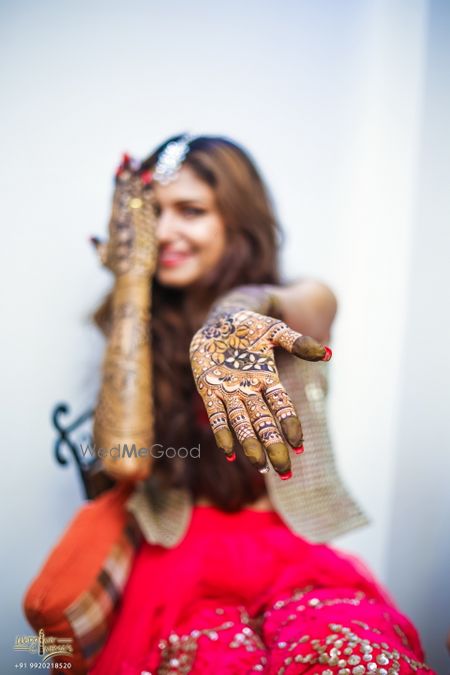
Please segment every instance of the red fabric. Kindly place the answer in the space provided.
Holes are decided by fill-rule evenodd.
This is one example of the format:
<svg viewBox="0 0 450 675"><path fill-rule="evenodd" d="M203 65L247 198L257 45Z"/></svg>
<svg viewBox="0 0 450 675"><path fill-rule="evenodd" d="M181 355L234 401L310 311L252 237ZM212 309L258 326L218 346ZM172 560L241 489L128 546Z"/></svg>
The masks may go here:
<svg viewBox="0 0 450 675"><path fill-rule="evenodd" d="M312 648L306 641L288 653L289 646L304 635L317 640L325 639L332 631L329 626L334 622L351 627L358 636L373 642L386 642L390 649L402 650L411 659L424 660L416 632L408 620L397 611L386 594L357 561L326 546L313 544L293 534L275 512L263 512L245 509L236 514L227 514L210 506L195 506L188 534L176 548L168 549L144 542L139 550L123 596L122 607L105 647L89 673L93 675L140 675L142 671L156 675L161 656L161 641L174 632L180 637L193 631L216 627L224 621L234 621L232 628L218 631L214 640L202 635L198 638L192 675L228 675L251 672L254 665L264 662L255 669L270 675L278 672L287 654L301 655ZM240 608L245 608L250 617L260 617L258 637L250 648L229 646L236 634L245 628ZM284 673L317 673L330 669L336 673L342 668L295 662ZM295 589L313 586L300 601L289 599ZM411 673L406 661L402 661L401 673ZM288 602L281 609L272 607L279 600Z"/></svg>

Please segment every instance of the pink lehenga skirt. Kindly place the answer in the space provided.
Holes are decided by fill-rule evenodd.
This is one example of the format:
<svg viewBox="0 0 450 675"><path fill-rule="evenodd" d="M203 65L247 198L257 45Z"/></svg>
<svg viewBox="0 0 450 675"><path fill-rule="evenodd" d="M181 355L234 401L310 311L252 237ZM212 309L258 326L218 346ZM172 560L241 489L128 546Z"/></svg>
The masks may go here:
<svg viewBox="0 0 450 675"><path fill-rule="evenodd" d="M339 553L329 546L313 544L291 532L276 513L244 509L236 514L228 514L209 506L195 506L187 535L179 545L170 549L144 542L138 550L117 617L106 644L90 671L91 675L162 675L188 673L195 675L234 675L250 673L281 674L315 673L350 675L432 672L423 662L424 656L416 630L357 559Z"/></svg>

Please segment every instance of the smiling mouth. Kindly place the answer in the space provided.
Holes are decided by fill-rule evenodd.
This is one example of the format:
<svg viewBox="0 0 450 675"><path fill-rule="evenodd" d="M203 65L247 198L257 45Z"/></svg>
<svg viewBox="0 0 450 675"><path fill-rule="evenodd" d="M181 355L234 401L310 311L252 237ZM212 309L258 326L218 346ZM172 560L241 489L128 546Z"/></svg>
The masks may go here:
<svg viewBox="0 0 450 675"><path fill-rule="evenodd" d="M178 252L174 251L170 252L168 251L160 254L159 259L159 264L163 267L172 268L180 265L188 259L193 254L186 252Z"/></svg>

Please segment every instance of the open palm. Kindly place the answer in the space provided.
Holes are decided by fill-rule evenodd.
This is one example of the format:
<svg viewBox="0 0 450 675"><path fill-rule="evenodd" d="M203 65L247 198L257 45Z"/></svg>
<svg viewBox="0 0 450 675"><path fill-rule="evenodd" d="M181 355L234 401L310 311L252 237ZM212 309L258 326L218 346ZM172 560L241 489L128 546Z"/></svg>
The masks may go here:
<svg viewBox="0 0 450 675"><path fill-rule="evenodd" d="M328 360L332 352L312 338L301 334L291 329L282 321L250 311L240 311L223 315L208 323L194 335L190 349L191 363L198 392L202 397L217 444L229 457L233 457L233 429L249 460L261 471L267 470L266 452L274 469L283 477L289 477L291 467L288 447L285 442L285 437L290 445L301 451L302 431L300 422L291 400L280 381L274 358L274 347L281 347L301 358L311 361Z"/></svg>

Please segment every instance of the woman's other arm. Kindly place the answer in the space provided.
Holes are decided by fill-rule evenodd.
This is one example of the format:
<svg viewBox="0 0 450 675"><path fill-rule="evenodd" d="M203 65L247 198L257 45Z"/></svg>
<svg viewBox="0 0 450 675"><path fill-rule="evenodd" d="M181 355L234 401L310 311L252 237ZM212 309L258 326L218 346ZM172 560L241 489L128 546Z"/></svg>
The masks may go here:
<svg viewBox="0 0 450 675"><path fill-rule="evenodd" d="M304 335L310 336L323 344L328 344L331 338L331 329L337 310L337 299L332 290L325 283L312 279L303 279L282 286L268 285L252 285L237 287L220 298L213 306L211 315L244 310L252 311L283 320L294 330Z"/></svg>
<svg viewBox="0 0 450 675"><path fill-rule="evenodd" d="M325 284L319 281L311 279L306 279L281 287L272 287L272 294L278 302L281 318L295 330L305 335L311 336L323 344L328 344L331 339L331 328L337 312L337 299L332 290Z"/></svg>
<svg viewBox="0 0 450 675"><path fill-rule="evenodd" d="M153 414L152 371L150 333L151 281L156 262L156 247L154 231L154 217L151 193L141 176L134 175L125 163L117 181L109 227L109 239L106 244L94 241L102 263L115 274L115 281L111 296L111 312L102 372L102 379L94 421L94 443L97 453L101 457L105 471L115 479L135 481L146 478L150 474L152 457L150 451L153 440Z"/></svg>

